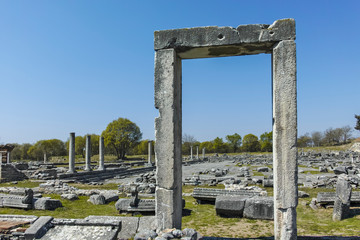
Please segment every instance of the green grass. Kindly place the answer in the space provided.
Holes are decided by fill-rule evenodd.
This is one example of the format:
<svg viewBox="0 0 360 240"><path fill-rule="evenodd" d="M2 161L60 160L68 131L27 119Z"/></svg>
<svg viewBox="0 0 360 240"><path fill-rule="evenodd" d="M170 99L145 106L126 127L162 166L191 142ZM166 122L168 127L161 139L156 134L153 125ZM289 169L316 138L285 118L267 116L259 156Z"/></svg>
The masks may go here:
<svg viewBox="0 0 360 240"><path fill-rule="evenodd" d="M182 219L182 228L194 228L204 236L231 237L243 238L273 236L273 221L258 220L254 220L242 218L222 218L216 215L214 205L206 204L198 204L194 198L190 196L184 197L186 204L183 218ZM299 203L297 209L297 221L298 235L327 236L352 236L359 235L360 215L354 215L354 217L338 222L332 222L332 208L315 210L306 205L310 203L311 199L317 196L318 192L334 192L334 189L318 188L307 188L299 187L299 190L309 193L310 197L299 199ZM87 201L88 197L80 195L79 200L72 201L61 199L59 195L52 194L43 196L49 196L54 199L60 199L64 207L59 208L54 211L36 210L25 210L9 208L0 208L0 214L18 214L42 216L46 215L58 218L84 218L91 215L124 216L119 214L115 208L115 202L105 205L94 205ZM94 186L83 184L70 184L81 189L90 189L94 188L101 189L117 189L117 184L110 184ZM7 183L0 184L0 186L34 187L38 186L39 182L23 181L16 185L12 185ZM192 193L195 186L183 186L183 193ZM224 189L223 185L215 186L196 186L201 187ZM266 188L269 196L273 196L273 188ZM360 214L360 209L358 209L356 214ZM355 211L353 207L351 211Z"/></svg>
<svg viewBox="0 0 360 240"><path fill-rule="evenodd" d="M57 209L53 211L45 210L24 210L12 208L0 208L0 214L19 214L26 215L47 216L51 216L55 218L84 218L90 215L94 215L113 216L119 215L115 207L115 202L110 203L106 205L94 205L87 201L90 197L83 196L79 196L79 200L72 201L68 200L61 199L59 195L52 194L50 195L44 195L52 198L61 200L63 207Z"/></svg>
<svg viewBox="0 0 360 240"><path fill-rule="evenodd" d="M16 184L14 184L11 182L4 183L0 183L0 187L12 187L27 188L31 188L38 187L41 182L37 181L34 181L26 180L24 181L20 181Z"/></svg>
<svg viewBox="0 0 360 240"><path fill-rule="evenodd" d="M114 183L110 183L102 185L93 185L83 184L73 183L69 183L69 185L75 187L79 189L92 189L109 190L118 190L118 186L119 184Z"/></svg>

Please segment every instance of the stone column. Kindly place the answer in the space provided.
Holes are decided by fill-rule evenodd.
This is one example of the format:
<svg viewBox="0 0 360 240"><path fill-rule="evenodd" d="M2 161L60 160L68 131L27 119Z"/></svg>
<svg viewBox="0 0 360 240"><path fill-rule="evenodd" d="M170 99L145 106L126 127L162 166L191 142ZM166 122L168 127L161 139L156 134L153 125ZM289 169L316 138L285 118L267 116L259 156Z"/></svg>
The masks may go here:
<svg viewBox="0 0 360 240"><path fill-rule="evenodd" d="M196 152L197 150L196 158L198 161L199 157L199 146L196 146Z"/></svg>
<svg viewBox="0 0 360 240"><path fill-rule="evenodd" d="M47 155L48 154L44 153L44 163L48 162L47 161Z"/></svg>
<svg viewBox="0 0 360 240"><path fill-rule="evenodd" d="M3 164L2 159L3 159L2 154L1 152L0 155L0 165Z"/></svg>
<svg viewBox="0 0 360 240"><path fill-rule="evenodd" d="M73 173L77 172L75 170L75 134L73 131L71 134L70 132L69 147L69 168L68 173Z"/></svg>
<svg viewBox="0 0 360 240"><path fill-rule="evenodd" d="M148 141L148 164L151 165L152 165L152 141Z"/></svg>
<svg viewBox="0 0 360 240"><path fill-rule="evenodd" d="M190 159L193 160L193 146L190 146Z"/></svg>
<svg viewBox="0 0 360 240"><path fill-rule="evenodd" d="M205 146L202 150L203 160L205 159Z"/></svg>
<svg viewBox="0 0 360 240"><path fill-rule="evenodd" d="M86 141L85 158L85 165L86 163L84 171L91 171L91 137L90 135L86 135Z"/></svg>
<svg viewBox="0 0 360 240"><path fill-rule="evenodd" d="M298 203L297 172L297 148L296 144L297 136L297 104L296 81L296 46L294 40L285 40L279 42L274 46L272 55L273 107L273 153L274 161L273 165L274 169L274 225L275 239L283 240L287 239L297 239L296 212L296 207Z"/></svg>
<svg viewBox="0 0 360 240"><path fill-rule="evenodd" d="M10 152L7 152L7 162L8 164L11 163L11 158L10 160L11 154Z"/></svg>
<svg viewBox="0 0 360 240"><path fill-rule="evenodd" d="M157 169L157 184L155 197L156 199L156 211L157 229L161 230L169 228L174 228L181 229L182 207L182 155L181 151L182 137L182 130L181 79L181 60L177 55L174 49L156 50L155 57L155 106L159 111L159 116L155 120L155 133L156 137L155 154L155 158Z"/></svg>
<svg viewBox="0 0 360 240"><path fill-rule="evenodd" d="M98 170L105 170L104 161L104 137L100 137L99 140L99 165Z"/></svg>

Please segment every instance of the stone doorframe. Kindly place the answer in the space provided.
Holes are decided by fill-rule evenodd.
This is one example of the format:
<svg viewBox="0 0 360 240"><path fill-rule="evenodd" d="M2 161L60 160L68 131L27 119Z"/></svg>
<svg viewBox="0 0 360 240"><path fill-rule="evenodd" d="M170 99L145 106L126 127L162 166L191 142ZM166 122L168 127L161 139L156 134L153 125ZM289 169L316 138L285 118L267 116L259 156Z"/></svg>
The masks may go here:
<svg viewBox="0 0 360 240"><path fill-rule="evenodd" d="M155 31L154 36L155 62L155 106L159 111L159 116L155 120L155 135L156 141L155 150L157 171L156 204L157 229L176 228L181 229L182 207L182 156L181 152L182 136L182 70L181 59L187 59L217 57L248 55L264 53L272 53L273 145L274 191L274 217L275 239L297 239L296 208L298 202L297 193L297 117L296 66L295 23L294 19L282 19L276 21L271 25L261 24L241 25L236 28L228 27L202 27L159 31Z"/></svg>

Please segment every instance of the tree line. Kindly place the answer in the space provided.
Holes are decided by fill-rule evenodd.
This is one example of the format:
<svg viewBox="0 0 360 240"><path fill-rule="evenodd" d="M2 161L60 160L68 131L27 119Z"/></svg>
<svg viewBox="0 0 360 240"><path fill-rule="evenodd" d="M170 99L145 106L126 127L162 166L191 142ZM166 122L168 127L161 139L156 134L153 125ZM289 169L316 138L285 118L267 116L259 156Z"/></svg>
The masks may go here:
<svg viewBox="0 0 360 240"><path fill-rule="evenodd" d="M351 142L352 133L353 129L349 126L343 126L345 127L335 128L329 128L322 132L320 131L315 131L311 133L312 134L307 133L299 137L297 143L298 147L310 147L329 146L333 146L345 144Z"/></svg>
<svg viewBox="0 0 360 240"><path fill-rule="evenodd" d="M192 146L194 152L197 146L201 152L204 147L207 154L208 153L225 153L248 152L272 152L272 131L270 132L266 132L260 135L260 138L253 134L246 134L243 139L237 132L233 134L225 136L225 142L221 137L216 137L214 140L201 142L197 141L192 135L184 134L182 140L182 153L186 155L190 153Z"/></svg>
<svg viewBox="0 0 360 240"><path fill-rule="evenodd" d="M182 137L182 153L186 155L190 154L191 147L193 147L194 154L197 146L200 152L204 147L207 153L225 153L248 152L272 152L273 136L272 132L265 132L258 137L251 133L246 135L243 138L237 133L225 136L225 142L222 138L218 137L210 141L199 142L192 135L184 134ZM107 125L106 129L102 132L101 136L104 137L105 149L105 154L115 155L119 159L125 159L127 155L144 155L148 154L148 144L149 140L141 140L142 134L139 127L128 119L124 118L118 118ZM48 140L41 140L33 144L26 143L22 144L14 144L15 147L11 154L12 158L16 160L45 160L54 156L66 156L68 152L69 140L65 142L58 139L50 139ZM331 146L343 144L350 142L353 129L349 126L345 126L340 128L327 128L324 132L316 131L312 132L311 134L307 133L299 137L297 143L297 147L306 147ZM85 152L86 136L91 135L91 150L93 156L99 154L99 143L100 135L92 134L88 134L83 136L75 136L75 154L79 157L85 157ZM354 115L357 121L354 129L360 130L360 115ZM156 143L152 140L152 149Z"/></svg>

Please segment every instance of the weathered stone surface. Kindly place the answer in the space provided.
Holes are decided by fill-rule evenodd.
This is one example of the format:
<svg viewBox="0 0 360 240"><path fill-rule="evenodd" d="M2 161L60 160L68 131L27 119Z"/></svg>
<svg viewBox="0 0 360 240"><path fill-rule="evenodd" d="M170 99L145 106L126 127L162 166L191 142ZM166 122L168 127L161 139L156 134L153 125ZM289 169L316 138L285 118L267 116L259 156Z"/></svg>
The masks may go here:
<svg viewBox="0 0 360 240"><path fill-rule="evenodd" d="M45 198L41 198L39 199L35 199L34 205L34 209L41 210L54 210L60 207L62 207L62 202L61 204L60 200L54 199Z"/></svg>
<svg viewBox="0 0 360 240"><path fill-rule="evenodd" d="M117 191L104 191L106 192L102 192L101 195L103 195L105 199L105 202L108 203L115 201L117 201L119 199L119 195L118 195Z"/></svg>
<svg viewBox="0 0 360 240"><path fill-rule="evenodd" d="M216 214L221 216L230 217L242 217L245 205L245 200L246 202L247 197L232 196L226 195L220 195L216 197L215 207L216 213Z"/></svg>
<svg viewBox="0 0 360 240"><path fill-rule="evenodd" d="M94 222L96 221L100 223L111 220L121 221L121 227L120 231L117 236L118 239L130 239L134 237L138 229L139 225L140 218L138 217L127 217L107 216L95 216L91 215L84 219Z"/></svg>
<svg viewBox="0 0 360 240"><path fill-rule="evenodd" d="M185 29L179 29L155 32L155 107L159 109L160 115L155 121L156 133L157 179L159 184L156 191L157 204L156 209L157 220L159 229L176 227L175 220L181 224L181 216L180 207L174 208L180 200L181 186L178 182L181 178L181 166L176 165L181 159L181 59L193 58L229 56L263 53L272 53L273 75L273 94L274 168L274 193L276 214L275 215L275 239L296 239L297 173L297 150L296 146L297 132L296 71L295 24L294 19L283 19L275 22L271 25L252 25L240 26L236 29L229 27L212 27ZM162 198L164 202L159 201Z"/></svg>
<svg viewBox="0 0 360 240"><path fill-rule="evenodd" d="M274 218L274 201L272 197L256 197L247 199L246 198L245 207L243 212L243 216L247 218L256 219L262 219L273 220Z"/></svg>
<svg viewBox="0 0 360 240"><path fill-rule="evenodd" d="M182 210L181 205L182 183L182 160L181 155L182 127L181 90L181 60L173 49L156 51L155 60L155 106L159 111L159 117L155 119L156 137L155 153L156 155L157 174L156 207L156 212L159 229L172 228L181 228L181 222Z"/></svg>
<svg viewBox="0 0 360 240"><path fill-rule="evenodd" d="M215 26L209 27L202 27L183 29L179 29L159 31L155 31L154 36L154 46L155 50L167 49L172 48L176 50L180 57L184 59L191 58L216 57L254 54L265 53L270 53L272 49L272 45L276 42L283 40L295 40L295 21L291 19L276 20L272 25L258 24L246 25L238 26L237 29L230 27L219 27Z"/></svg>
<svg viewBox="0 0 360 240"><path fill-rule="evenodd" d="M303 191L298 191L298 197L301 198L306 198L310 196L309 194Z"/></svg>
<svg viewBox="0 0 360 240"><path fill-rule="evenodd" d="M214 189L206 188L194 188L193 195L194 198L201 201L215 202L216 198L221 195L230 195L241 197L249 197L258 196L262 195L263 191L251 190L244 190L242 189L234 190Z"/></svg>
<svg viewBox="0 0 360 240"><path fill-rule="evenodd" d="M274 188L275 224L275 239L296 239L297 232L296 227L296 208L298 201L297 196L298 192L297 183L298 177L297 168L297 149L296 145L297 137L297 109L296 74L296 48L294 40L285 40L278 43L273 49L272 59L273 69L273 154L274 160L273 164L274 178Z"/></svg>
<svg viewBox="0 0 360 240"><path fill-rule="evenodd" d="M350 202L352 190L351 186L348 181L342 178L339 178L337 182L336 192L336 196L334 205L333 214L333 220L336 221L342 220L349 217L350 213Z"/></svg>
<svg viewBox="0 0 360 240"><path fill-rule="evenodd" d="M79 199L78 195L74 194L63 194L62 193L61 198L68 200L75 201L73 200L78 200Z"/></svg>
<svg viewBox="0 0 360 240"><path fill-rule="evenodd" d="M59 239L69 239L69 235L73 239L80 239L95 240L112 239L116 239L116 238L121 226L121 221L114 219L102 219L102 222L96 220L88 219L54 219L52 222L53 226L46 234L42 239L48 240Z"/></svg>
<svg viewBox="0 0 360 240"><path fill-rule="evenodd" d="M68 173L72 173L71 174L76 172L75 169L75 134L73 131L71 134L70 132L69 147L69 168Z"/></svg>
<svg viewBox="0 0 360 240"><path fill-rule="evenodd" d="M156 193L156 214L158 226L161 229L172 228L171 225L180 226L181 226L182 206L182 199L181 192L179 197L174 191L157 188Z"/></svg>
<svg viewBox="0 0 360 240"><path fill-rule="evenodd" d="M337 167L333 169L335 170L333 170L336 175L345 174L347 174L348 173L346 167L344 166L339 166Z"/></svg>
<svg viewBox="0 0 360 240"><path fill-rule="evenodd" d="M53 218L54 217L46 216L41 216L26 230L24 235L25 239L26 240L38 239L42 237L48 230L51 226L51 221Z"/></svg>
<svg viewBox="0 0 360 240"><path fill-rule="evenodd" d="M267 172L271 171L271 169L267 167L261 167L257 168L257 171L260 172Z"/></svg>
<svg viewBox="0 0 360 240"><path fill-rule="evenodd" d="M151 230L143 230L139 232L135 235L134 240L148 240L149 238L151 239L155 239L153 238L157 237L157 233L155 231Z"/></svg>
<svg viewBox="0 0 360 240"><path fill-rule="evenodd" d="M86 163L84 171L91 171L91 135L86 135L86 140L85 157L85 165Z"/></svg>
<svg viewBox="0 0 360 240"><path fill-rule="evenodd" d="M102 205L106 204L106 201L104 196L102 195L91 195L89 199L90 202L95 205Z"/></svg>

